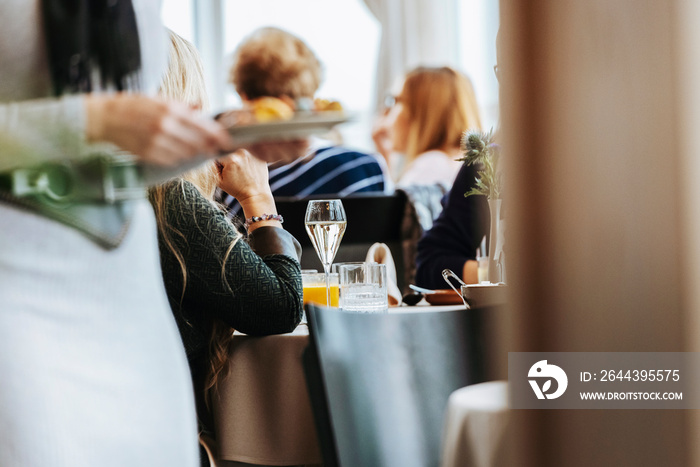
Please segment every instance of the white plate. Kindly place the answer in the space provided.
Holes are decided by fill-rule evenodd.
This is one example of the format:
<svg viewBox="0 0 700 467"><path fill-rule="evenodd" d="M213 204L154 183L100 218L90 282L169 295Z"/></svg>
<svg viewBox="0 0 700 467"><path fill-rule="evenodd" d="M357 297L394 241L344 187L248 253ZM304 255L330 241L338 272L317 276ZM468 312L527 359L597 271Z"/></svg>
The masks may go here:
<svg viewBox="0 0 700 467"><path fill-rule="evenodd" d="M335 126L348 121L350 117L343 112L322 112L324 113L306 116L298 115L289 120L243 125L229 126L228 131L237 143L251 144L261 142L284 141L307 138L311 136L325 134Z"/></svg>

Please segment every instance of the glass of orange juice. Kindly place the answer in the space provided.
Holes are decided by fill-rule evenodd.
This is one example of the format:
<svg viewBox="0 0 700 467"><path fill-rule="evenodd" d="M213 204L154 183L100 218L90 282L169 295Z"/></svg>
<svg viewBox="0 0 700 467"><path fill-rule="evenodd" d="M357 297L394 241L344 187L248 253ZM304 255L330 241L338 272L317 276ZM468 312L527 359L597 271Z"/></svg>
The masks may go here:
<svg viewBox="0 0 700 467"><path fill-rule="evenodd" d="M303 290L303 304L312 303L317 305L326 306L327 304L325 276L324 273L310 273L302 272ZM334 307L338 307L339 299L339 277L337 273L332 273L329 275L330 287L330 306Z"/></svg>

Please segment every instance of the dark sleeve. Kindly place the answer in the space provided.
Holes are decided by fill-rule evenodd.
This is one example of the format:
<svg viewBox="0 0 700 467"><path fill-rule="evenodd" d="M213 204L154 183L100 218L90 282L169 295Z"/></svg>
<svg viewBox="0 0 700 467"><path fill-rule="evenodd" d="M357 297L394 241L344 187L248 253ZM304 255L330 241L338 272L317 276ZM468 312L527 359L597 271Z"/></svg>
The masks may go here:
<svg viewBox="0 0 700 467"><path fill-rule="evenodd" d="M474 167L465 164L460 170L450 191L443 199L444 209L434 223L431 229L425 232L417 246L417 260L416 281L418 286L434 289L444 289L448 287L441 275L443 269L448 268L461 277L464 264L468 259L476 259L476 250L485 235L488 241L489 213L486 197L480 195L465 197L464 194L474 186L477 173Z"/></svg>
<svg viewBox="0 0 700 467"><path fill-rule="evenodd" d="M182 235L173 235L182 253L187 269L187 281L182 304L183 310L187 310L188 319L199 319L201 314L207 314L207 318L218 318L237 330L250 335L260 335L290 332L299 324L302 312L302 287L299 260L300 246L294 237L283 229L274 227L260 227L250 235L250 243L238 235L232 224L225 218L225 214L204 198L191 183L185 182L169 189L166 197L168 208L168 222ZM175 277L181 277L180 270L171 270Z"/></svg>

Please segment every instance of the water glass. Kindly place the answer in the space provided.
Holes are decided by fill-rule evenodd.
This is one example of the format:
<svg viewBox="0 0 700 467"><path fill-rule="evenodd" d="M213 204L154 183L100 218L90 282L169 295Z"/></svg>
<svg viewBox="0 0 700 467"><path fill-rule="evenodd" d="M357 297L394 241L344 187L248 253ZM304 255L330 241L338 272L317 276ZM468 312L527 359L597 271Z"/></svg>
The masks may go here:
<svg viewBox="0 0 700 467"><path fill-rule="evenodd" d="M361 265L369 263L374 263L374 261L368 262L359 261L357 262L349 262L333 263L331 267L331 272L335 274L339 274L339 269L341 266L352 265Z"/></svg>
<svg viewBox="0 0 700 467"><path fill-rule="evenodd" d="M375 263L356 263L354 264L338 264L338 269L340 289L339 306L344 311L364 313L388 313L387 278L386 265Z"/></svg>

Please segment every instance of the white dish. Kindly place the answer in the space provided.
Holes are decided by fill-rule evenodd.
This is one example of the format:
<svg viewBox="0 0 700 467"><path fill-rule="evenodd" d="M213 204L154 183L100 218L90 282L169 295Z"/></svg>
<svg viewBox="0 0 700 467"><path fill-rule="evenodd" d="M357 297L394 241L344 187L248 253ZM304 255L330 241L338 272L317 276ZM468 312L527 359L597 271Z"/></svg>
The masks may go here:
<svg viewBox="0 0 700 467"><path fill-rule="evenodd" d="M343 112L324 112L319 114L305 115L298 115L289 120L231 126L227 129L237 143L249 144L262 142L287 141L307 138L311 136L327 134L335 125L347 122L350 118Z"/></svg>
<svg viewBox="0 0 700 467"><path fill-rule="evenodd" d="M461 291L463 296L472 307L479 307L497 305L505 304L507 300L507 286L501 283L497 284L491 283L482 283L480 284L468 284L461 287Z"/></svg>

